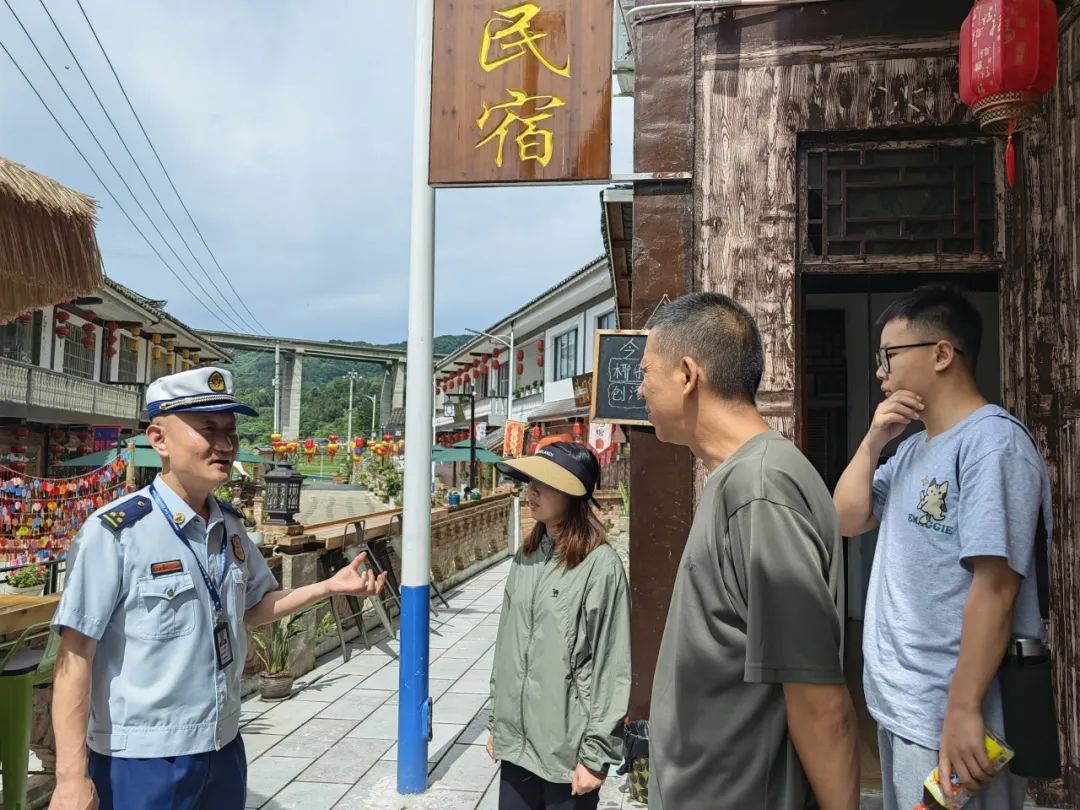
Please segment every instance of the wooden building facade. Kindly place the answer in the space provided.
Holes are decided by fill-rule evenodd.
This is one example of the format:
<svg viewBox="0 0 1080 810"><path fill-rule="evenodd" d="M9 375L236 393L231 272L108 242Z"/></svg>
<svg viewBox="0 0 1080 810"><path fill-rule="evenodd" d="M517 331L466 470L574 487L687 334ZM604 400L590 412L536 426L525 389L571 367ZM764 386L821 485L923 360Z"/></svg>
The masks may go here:
<svg viewBox="0 0 1080 810"><path fill-rule="evenodd" d="M1055 489L1051 629L1065 772L1063 784L1040 786L1041 799L1080 809L1080 529L1075 512L1080 480L1080 249L1080 0L1060 0L1060 74L1035 127L1018 140L1021 158L1015 188L1005 184L1003 141L982 135L959 99L958 34L971 0L849 0L753 8L642 8L655 0L641 1L631 24L635 63L635 172L632 224L609 234L619 307L623 326L641 327L662 300L694 290L718 290L733 296L756 314L765 344L767 365L758 403L775 427L801 444L831 486L854 450L881 395L871 383L870 353L878 343L871 323L892 297L930 280L948 280L970 291L986 322L980 381L990 395L1030 425L1048 461ZM630 479L638 506L631 513L631 583L635 626L632 718L647 718L652 675L670 592L702 477L686 450L660 444L649 429L635 429ZM857 603L873 551L873 538L864 538L848 558L849 589ZM862 605L852 604L848 620L858 626Z"/></svg>

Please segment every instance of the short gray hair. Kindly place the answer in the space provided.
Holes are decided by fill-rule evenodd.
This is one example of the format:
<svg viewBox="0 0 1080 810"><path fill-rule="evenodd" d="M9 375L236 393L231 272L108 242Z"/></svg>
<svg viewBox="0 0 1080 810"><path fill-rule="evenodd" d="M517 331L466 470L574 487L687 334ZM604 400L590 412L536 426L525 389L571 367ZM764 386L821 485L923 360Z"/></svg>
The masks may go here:
<svg viewBox="0 0 1080 810"><path fill-rule="evenodd" d="M683 357L691 357L702 367L709 386L722 398L754 403L764 369L764 354L760 334L754 318L744 307L726 295L713 292L696 292L681 297L663 306L652 316L647 325L657 351L672 363Z"/></svg>

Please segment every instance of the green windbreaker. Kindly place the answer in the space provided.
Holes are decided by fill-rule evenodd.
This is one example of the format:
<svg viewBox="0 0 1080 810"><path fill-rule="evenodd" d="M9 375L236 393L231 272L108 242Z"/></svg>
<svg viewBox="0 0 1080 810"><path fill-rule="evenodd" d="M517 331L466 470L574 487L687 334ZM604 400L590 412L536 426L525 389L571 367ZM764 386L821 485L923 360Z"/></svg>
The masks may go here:
<svg viewBox="0 0 1080 810"><path fill-rule="evenodd" d="M498 631L491 683L492 706L491 725L496 760L512 762L550 782L571 783L578 762L598 772L622 760L622 729L629 699L631 676L628 585L618 552L604 543L572 570L559 565L552 541L546 536L532 556L517 552L508 577Z"/></svg>

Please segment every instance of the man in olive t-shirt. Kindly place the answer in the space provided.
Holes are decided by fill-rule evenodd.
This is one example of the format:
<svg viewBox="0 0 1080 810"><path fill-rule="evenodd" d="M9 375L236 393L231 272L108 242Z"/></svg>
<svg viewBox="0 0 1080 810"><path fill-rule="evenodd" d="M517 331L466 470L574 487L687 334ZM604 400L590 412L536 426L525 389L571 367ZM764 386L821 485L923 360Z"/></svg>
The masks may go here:
<svg viewBox="0 0 1080 810"><path fill-rule="evenodd" d="M751 315L729 298L712 293L695 293L668 304L654 315L642 364L644 378L641 391L660 440L687 445L709 471L678 570L654 677L650 717L650 810L857 810L859 777L854 709L842 673L843 548L831 495L813 467L790 441L770 430L753 405L764 365L760 337Z"/></svg>

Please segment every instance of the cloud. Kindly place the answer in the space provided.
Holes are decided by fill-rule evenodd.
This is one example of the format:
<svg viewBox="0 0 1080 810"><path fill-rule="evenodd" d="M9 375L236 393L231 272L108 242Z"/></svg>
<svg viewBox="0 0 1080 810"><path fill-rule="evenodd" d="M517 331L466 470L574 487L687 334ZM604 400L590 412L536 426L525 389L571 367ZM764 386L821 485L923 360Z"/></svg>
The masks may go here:
<svg viewBox="0 0 1080 810"><path fill-rule="evenodd" d="M185 3L82 0L158 150L206 238L247 305L271 332L288 336L389 342L405 339L407 319L413 42L413 5L396 0L324 0L318 3L189 0ZM602 251L598 186L438 191L436 326L441 333L489 324L579 268ZM223 328L162 266L86 168L5 57L0 67L0 153L101 200L99 239L109 275L152 298L169 298L172 313L198 327ZM74 3L50 3L50 8L164 204L220 289L213 289L152 201L36 0L15 0L13 5L112 156L180 256L215 297L232 297L160 174ZM196 294L198 289L132 203L5 9L0 12L0 34L129 212ZM630 171L631 101L615 101L616 171Z"/></svg>

